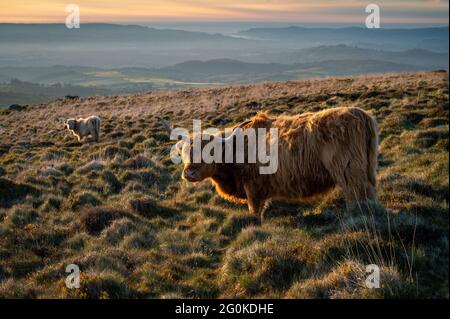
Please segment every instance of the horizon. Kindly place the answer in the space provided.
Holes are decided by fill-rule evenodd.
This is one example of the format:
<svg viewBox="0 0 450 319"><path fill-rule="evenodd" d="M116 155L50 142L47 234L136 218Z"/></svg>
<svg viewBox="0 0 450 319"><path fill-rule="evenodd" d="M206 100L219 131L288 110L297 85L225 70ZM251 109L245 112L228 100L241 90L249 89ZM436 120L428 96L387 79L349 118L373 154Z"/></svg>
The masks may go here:
<svg viewBox="0 0 450 319"><path fill-rule="evenodd" d="M255 22L249 21L227 22L202 21L198 22L183 21L175 22L167 22L167 21L147 23L148 22L113 22L93 21L84 23L80 25L105 25L128 26L136 26L161 30L174 30L194 32L200 32L214 34L220 33L226 35L232 35L241 31L252 29L266 28L283 29L293 27L311 29L326 29L365 28L364 26L357 24L310 24L291 22ZM419 29L442 28L449 28L449 24L411 25L395 24L387 25L387 24L379 28L385 30L410 30ZM61 22L34 22L30 23L26 22L0 22L0 25L65 25Z"/></svg>

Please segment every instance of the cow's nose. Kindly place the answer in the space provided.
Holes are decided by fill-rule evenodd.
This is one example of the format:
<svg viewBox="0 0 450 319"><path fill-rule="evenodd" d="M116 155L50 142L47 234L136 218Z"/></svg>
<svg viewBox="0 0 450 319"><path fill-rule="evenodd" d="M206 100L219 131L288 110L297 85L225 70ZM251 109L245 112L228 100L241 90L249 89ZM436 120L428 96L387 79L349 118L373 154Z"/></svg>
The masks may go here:
<svg viewBox="0 0 450 319"><path fill-rule="evenodd" d="M183 176L185 180L191 181L196 179L196 173L191 171L187 170L183 172Z"/></svg>

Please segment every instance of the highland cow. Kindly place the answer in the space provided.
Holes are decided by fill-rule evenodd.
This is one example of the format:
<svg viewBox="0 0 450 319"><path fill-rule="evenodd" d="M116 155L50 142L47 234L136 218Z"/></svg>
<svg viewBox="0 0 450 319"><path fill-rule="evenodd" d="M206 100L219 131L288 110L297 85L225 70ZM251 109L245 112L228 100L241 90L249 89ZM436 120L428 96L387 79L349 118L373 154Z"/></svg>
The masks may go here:
<svg viewBox="0 0 450 319"><path fill-rule="evenodd" d="M100 129L101 121L98 116L91 116L85 119L81 118L77 120L75 119L68 119L66 122L66 126L69 131L71 131L74 136L76 136L79 142L84 138L90 135L93 139L98 142L100 137Z"/></svg>
<svg viewBox="0 0 450 319"><path fill-rule="evenodd" d="M278 170L272 175L260 174L258 163L195 163L188 158L183 158L184 167L183 178L191 183L210 179L221 196L230 201L248 205L250 212L259 215L262 221L266 204L271 200L295 202L315 199L337 186L342 188L347 204L365 203L376 199L376 180L378 137L378 131L375 119L362 109L352 107L328 109L315 113L307 113L299 115L271 117L264 113L258 115L249 121L238 126L244 131L259 128L278 128ZM191 144L181 141L176 145L182 157L192 156ZM234 137L234 134L225 138L225 133L221 132L221 143Z"/></svg>

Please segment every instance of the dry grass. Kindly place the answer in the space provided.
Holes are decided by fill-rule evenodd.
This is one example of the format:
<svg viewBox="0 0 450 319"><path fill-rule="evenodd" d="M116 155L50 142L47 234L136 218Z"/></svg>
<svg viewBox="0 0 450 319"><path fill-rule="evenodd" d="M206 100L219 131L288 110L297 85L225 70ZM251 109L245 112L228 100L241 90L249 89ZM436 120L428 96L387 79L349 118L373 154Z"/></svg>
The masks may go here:
<svg viewBox="0 0 450 319"><path fill-rule="evenodd" d="M5 111L0 116L2 131L0 138L0 297L135 298L279 297L286 298L390 298L406 297L448 298L448 159L448 74L440 72L377 75L373 76L183 90L114 97L94 97L34 106L21 111ZM193 185L180 180L181 167L171 163L168 155L172 145L155 115L161 115L175 124L190 127L192 118L200 118L209 125L233 125L263 109L273 114L297 114L336 106L358 106L371 111L377 118L381 131L379 182L380 205L347 212L340 191L336 190L319 202L299 205L272 203L263 225L242 206L228 203L217 196L208 183ZM103 118L103 137L99 143L78 144L64 128L61 119L95 114ZM81 290L65 289L65 266L72 263L78 264L82 271ZM365 265L377 263L381 269L381 289L369 290L364 285Z"/></svg>

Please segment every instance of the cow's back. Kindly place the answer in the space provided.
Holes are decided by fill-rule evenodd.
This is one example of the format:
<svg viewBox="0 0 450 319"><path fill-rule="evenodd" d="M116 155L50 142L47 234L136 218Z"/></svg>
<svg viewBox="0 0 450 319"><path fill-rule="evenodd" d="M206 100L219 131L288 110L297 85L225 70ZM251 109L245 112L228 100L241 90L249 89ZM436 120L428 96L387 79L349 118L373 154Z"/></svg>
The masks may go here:
<svg viewBox="0 0 450 319"><path fill-rule="evenodd" d="M279 164L278 171L268 179L274 196L287 200L299 197L303 199L314 198L328 191L336 185L325 160L340 161L339 152L343 153L347 156L343 161L352 158L359 158L364 155L360 154L365 149L367 124L370 117L365 111L357 108L334 108L315 113L307 113L291 116L280 116L272 121L272 127L278 128L279 138ZM326 158L329 149L330 156Z"/></svg>

